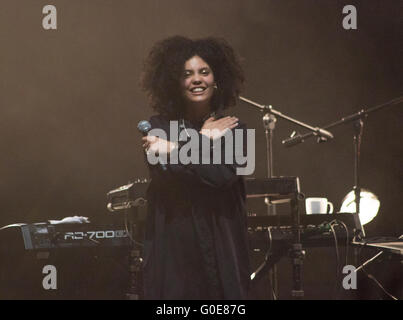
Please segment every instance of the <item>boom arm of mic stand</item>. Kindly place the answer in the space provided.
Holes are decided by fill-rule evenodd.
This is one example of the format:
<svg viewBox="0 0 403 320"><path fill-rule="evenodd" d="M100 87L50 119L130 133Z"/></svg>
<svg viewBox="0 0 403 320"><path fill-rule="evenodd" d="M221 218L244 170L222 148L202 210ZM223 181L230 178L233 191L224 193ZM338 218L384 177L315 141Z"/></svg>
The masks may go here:
<svg viewBox="0 0 403 320"><path fill-rule="evenodd" d="M255 107L261 111L265 113L273 114L274 115L278 117L298 125L307 129L310 130L312 135L316 135L322 137L326 139L331 139L334 137L333 134L326 130L321 128L315 127L314 127L283 114L280 112L276 110L270 105L269 106L261 105L255 102L240 96L239 99Z"/></svg>
<svg viewBox="0 0 403 320"><path fill-rule="evenodd" d="M379 110L387 106L397 105L403 101L403 97L399 97L385 103L378 105L367 110L361 110L351 115L344 117L338 121L325 126L319 130L329 129L337 126L344 123L348 123L368 116L369 113ZM287 147L290 147L298 144L315 135L315 132L309 132L302 135L298 134L282 141L282 144Z"/></svg>

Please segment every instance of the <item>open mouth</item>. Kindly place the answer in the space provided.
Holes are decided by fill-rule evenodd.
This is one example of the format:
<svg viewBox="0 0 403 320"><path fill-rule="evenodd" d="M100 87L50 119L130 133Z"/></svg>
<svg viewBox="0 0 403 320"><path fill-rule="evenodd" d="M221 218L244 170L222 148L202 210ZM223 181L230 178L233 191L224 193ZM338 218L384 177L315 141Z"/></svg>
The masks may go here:
<svg viewBox="0 0 403 320"><path fill-rule="evenodd" d="M194 94L198 94L203 93L206 89L206 87L195 87L191 89L190 88L190 92L192 92Z"/></svg>

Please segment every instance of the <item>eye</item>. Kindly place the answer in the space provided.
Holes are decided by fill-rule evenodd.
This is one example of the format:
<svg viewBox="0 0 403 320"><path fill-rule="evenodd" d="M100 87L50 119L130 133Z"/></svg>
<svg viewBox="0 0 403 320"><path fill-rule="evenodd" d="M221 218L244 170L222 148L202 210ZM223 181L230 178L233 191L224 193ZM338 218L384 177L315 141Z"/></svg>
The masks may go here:
<svg viewBox="0 0 403 320"><path fill-rule="evenodd" d="M182 75L186 78L189 77L192 73L190 70L185 70L184 74Z"/></svg>
<svg viewBox="0 0 403 320"><path fill-rule="evenodd" d="M201 74L206 75L210 74L210 73L209 69L205 68L201 70Z"/></svg>

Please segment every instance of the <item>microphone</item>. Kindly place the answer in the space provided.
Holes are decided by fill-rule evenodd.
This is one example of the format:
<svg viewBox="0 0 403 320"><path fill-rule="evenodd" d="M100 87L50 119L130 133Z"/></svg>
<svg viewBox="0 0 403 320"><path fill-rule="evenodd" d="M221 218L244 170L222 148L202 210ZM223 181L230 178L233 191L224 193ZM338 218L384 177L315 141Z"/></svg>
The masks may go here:
<svg viewBox="0 0 403 320"><path fill-rule="evenodd" d="M294 131L290 138L283 140L282 143L284 146L289 147L296 145L304 141L303 137L299 134L296 134L295 136L295 131Z"/></svg>
<svg viewBox="0 0 403 320"><path fill-rule="evenodd" d="M319 128L315 128L317 132L302 135L293 131L293 132L290 137L282 141L282 144L287 147L290 147L296 145L305 141L305 138L310 137L308 136L314 135L318 136L318 142L324 142L330 139L333 139L334 137L332 133L324 129Z"/></svg>
<svg viewBox="0 0 403 320"><path fill-rule="evenodd" d="M147 136L149 132L152 128L151 124L146 120L140 120L137 126L138 131L144 136ZM168 170L167 169L166 165L161 163L160 162L161 169L164 171Z"/></svg>
<svg viewBox="0 0 403 320"><path fill-rule="evenodd" d="M151 124L147 121L146 120L142 120L138 123L137 128L139 131L139 132L143 134L145 137L152 128Z"/></svg>
<svg viewBox="0 0 403 320"><path fill-rule="evenodd" d="M324 129L318 128L316 128L319 135L324 138L327 139L333 139L334 137L332 133Z"/></svg>

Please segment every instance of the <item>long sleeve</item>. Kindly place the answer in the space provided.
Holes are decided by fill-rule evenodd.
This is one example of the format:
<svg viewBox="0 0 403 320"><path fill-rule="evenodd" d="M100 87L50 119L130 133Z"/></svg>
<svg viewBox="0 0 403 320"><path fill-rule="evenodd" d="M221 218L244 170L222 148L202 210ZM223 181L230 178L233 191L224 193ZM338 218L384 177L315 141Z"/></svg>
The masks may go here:
<svg viewBox="0 0 403 320"><path fill-rule="evenodd" d="M154 166L153 170L158 170L158 174L165 175L169 180L169 175L173 178L177 178L190 183L198 183L215 188L225 188L229 187L241 177L237 175L237 168L247 165L245 164L240 166L237 162L235 150L235 131L233 128L232 133L232 138L230 142L232 150L232 163L225 164L225 140L223 137L221 142L214 147L221 148L220 164L213 164L211 142L209 138L197 131L198 149L193 151L198 153L198 163L182 164L179 158L178 164L173 164L168 162L165 166L166 170L162 169L161 165ZM161 121L161 117L152 117L150 120L153 128L159 128L165 130L169 129L169 122ZM247 150L246 142L247 144L246 128L243 124L235 128L242 131L242 143L241 147L244 155ZM202 146L209 146L210 152L207 156L207 163L202 163ZM182 142L178 150L173 151L179 155L181 148L185 147ZM185 144L190 142L188 140Z"/></svg>
<svg viewBox="0 0 403 320"><path fill-rule="evenodd" d="M231 164L203 164L199 159L199 163L167 163L164 170L160 164L152 165L148 163L152 179L147 194L148 206L146 235L144 245L144 268L143 277L146 299L227 299L236 300L246 298L250 279L246 221L245 190L242 176L237 175L238 161ZM166 134L165 140L178 141L178 133L173 130L171 137L169 120L160 116L149 119L153 128L162 129ZM189 135L197 139L200 147L211 140L198 132L201 128L192 128L190 123L187 127ZM188 141L183 141L178 149L187 154L189 148ZM222 150L221 155L225 158L223 146L218 144L213 147ZM240 145L246 147L246 135ZM200 155L199 148L194 148L194 152Z"/></svg>

